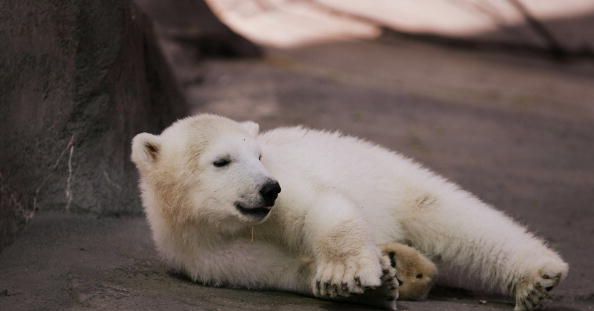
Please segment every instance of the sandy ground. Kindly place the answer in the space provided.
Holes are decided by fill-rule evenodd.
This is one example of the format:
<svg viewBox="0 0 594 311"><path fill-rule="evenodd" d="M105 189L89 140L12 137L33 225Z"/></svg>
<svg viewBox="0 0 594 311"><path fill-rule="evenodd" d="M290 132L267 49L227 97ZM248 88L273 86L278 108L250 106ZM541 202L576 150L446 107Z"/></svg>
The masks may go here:
<svg viewBox="0 0 594 311"><path fill-rule="evenodd" d="M534 55L508 55L501 53L460 50L385 37L376 41L359 41L317 45L289 51L271 50L265 59L249 61L209 61L184 70L196 73L184 83L188 96L198 112L217 112L239 119L257 120L265 130L274 126L301 124L318 128L337 129L384 145L416 159L506 212L541 236L562 253L571 266L569 278L555 292L549 310L594 310L594 266L592 242L594 233L594 63L584 61L555 64ZM138 217L109 218L47 211L37 216L19 239L0 254L0 310L361 310L365 307L339 304L279 292L258 292L203 287L167 273L156 256L145 219ZM400 310L512 310L511 300L451 289L437 289L426 302L400 302Z"/></svg>

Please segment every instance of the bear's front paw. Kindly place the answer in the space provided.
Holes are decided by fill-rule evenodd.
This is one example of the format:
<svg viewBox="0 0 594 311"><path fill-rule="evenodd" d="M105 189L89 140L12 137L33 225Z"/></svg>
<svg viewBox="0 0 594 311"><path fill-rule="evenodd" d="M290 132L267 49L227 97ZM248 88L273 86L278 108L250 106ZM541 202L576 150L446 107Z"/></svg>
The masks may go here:
<svg viewBox="0 0 594 311"><path fill-rule="evenodd" d="M389 310L397 310L397 305L396 305L399 294L399 283L396 277L396 271L390 264L390 260L387 256L383 256L382 259L382 278L381 276L382 285L373 289L367 290L361 295L352 295L347 301L365 304Z"/></svg>
<svg viewBox="0 0 594 311"><path fill-rule="evenodd" d="M359 254L359 256L347 256L340 258L333 257L333 260L322 260L318 261L315 275L312 283L313 295L320 297L328 297L332 298L340 296L347 297L352 294L360 294L369 289L376 288L382 284L382 266L382 258L375 252L370 252L367 254Z"/></svg>
<svg viewBox="0 0 594 311"><path fill-rule="evenodd" d="M551 299L549 292L559 284L566 276L568 271L568 267L566 263L560 260L553 260L544 264L534 272L530 273L518 282L515 295L516 299L515 311L525 311L541 309L546 301Z"/></svg>

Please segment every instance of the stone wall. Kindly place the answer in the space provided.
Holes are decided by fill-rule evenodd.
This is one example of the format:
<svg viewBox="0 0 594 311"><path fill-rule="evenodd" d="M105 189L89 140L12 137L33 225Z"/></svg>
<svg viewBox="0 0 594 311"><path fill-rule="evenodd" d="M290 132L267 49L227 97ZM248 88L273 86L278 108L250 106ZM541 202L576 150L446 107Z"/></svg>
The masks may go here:
<svg viewBox="0 0 594 311"><path fill-rule="evenodd" d="M15 233L40 209L66 209L72 211L89 211L104 214L140 213L141 209L137 193L137 177L133 165L129 160L129 144L134 134L142 131L157 132L177 118L187 114L187 107L157 47L150 22L132 2L112 0L95 1L89 0L66 1L62 0L9 0L0 2L0 120L0 233L0 249L12 240Z"/></svg>

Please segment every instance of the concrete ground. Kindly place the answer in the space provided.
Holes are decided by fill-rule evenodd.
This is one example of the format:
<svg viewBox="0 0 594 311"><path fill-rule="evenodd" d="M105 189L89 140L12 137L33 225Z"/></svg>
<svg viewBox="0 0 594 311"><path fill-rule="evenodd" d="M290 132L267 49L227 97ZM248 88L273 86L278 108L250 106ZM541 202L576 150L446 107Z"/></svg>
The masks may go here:
<svg viewBox="0 0 594 311"><path fill-rule="evenodd" d="M416 159L506 212L544 238L565 257L572 267L568 278L556 291L549 310L594 310L594 205L594 61L579 61L557 64L535 55L509 55L504 53L461 50L387 37L374 41L358 41L317 45L289 51L271 50L265 59L249 61L210 61L187 69L183 82L188 96L199 112L217 112L239 119L251 119L260 122L264 129L282 125L302 124L318 128L337 129L384 145ZM204 287L167 273L155 254L145 219L138 217L111 218L55 212L40 212L16 242L0 253L0 310L362 310L366 307L333 303L286 293L237 290ZM436 289L426 302L400 302L400 310L512 310L511 300L453 289Z"/></svg>

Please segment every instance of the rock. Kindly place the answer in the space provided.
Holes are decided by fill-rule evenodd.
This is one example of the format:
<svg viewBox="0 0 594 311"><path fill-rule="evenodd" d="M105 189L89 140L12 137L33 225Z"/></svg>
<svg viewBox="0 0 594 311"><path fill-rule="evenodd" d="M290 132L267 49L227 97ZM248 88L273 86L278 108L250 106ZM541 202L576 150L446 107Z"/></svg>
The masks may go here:
<svg viewBox="0 0 594 311"><path fill-rule="evenodd" d="M491 0L457 0L410 1L396 0L377 0L372 2L349 0L284 1L238 1L208 0L228 23L254 41L277 47L293 47L349 38L375 38L381 30L385 33L463 47L510 51L547 51L558 56L594 57L594 32L582 30L594 27L594 2L590 0L545 1L539 0L511 0L507 1Z"/></svg>
<svg viewBox="0 0 594 311"><path fill-rule="evenodd" d="M178 81L182 87L195 84L203 79L203 70L197 69L200 61L211 58L251 58L260 57L263 53L260 48L235 32L221 21L210 8L205 1L187 0L173 0L169 1L155 0L135 0L138 5L155 23L155 28L160 45L168 62L172 67Z"/></svg>
<svg viewBox="0 0 594 311"><path fill-rule="evenodd" d="M196 58L207 57L259 57L262 52L260 48L238 34L221 21L210 8L206 1L186 0L173 0L169 1L151 0L135 0L145 13L155 22L157 30L164 38L179 41L195 48Z"/></svg>
<svg viewBox="0 0 594 311"><path fill-rule="evenodd" d="M38 209L66 209L72 211L82 210L105 214L139 213L141 209L137 193L137 176L129 157L129 144L134 134L142 131L157 132L172 121L188 112L185 101L180 94L157 46L150 22L134 4L127 1L105 0L58 1L8 0L0 3L0 73L0 205L0 249L8 243Z"/></svg>

